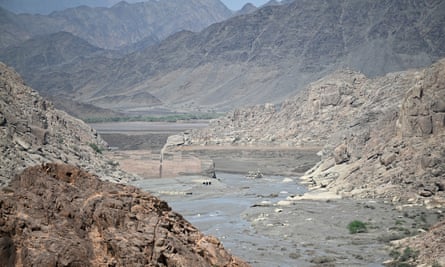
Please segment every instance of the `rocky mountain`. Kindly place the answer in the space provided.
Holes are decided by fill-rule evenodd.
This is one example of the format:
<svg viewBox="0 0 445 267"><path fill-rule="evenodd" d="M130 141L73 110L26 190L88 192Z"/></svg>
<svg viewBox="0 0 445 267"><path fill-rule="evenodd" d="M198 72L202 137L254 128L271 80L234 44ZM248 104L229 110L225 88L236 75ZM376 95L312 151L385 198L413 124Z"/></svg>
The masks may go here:
<svg viewBox="0 0 445 267"><path fill-rule="evenodd" d="M241 9L236 12L235 11L235 15L243 15L247 14L252 13L258 9L256 6L251 3L246 3ZM270 0L270 1L261 6L261 7L270 6L282 5L289 4L293 2L293 0L281 0L283 1Z"/></svg>
<svg viewBox="0 0 445 267"><path fill-rule="evenodd" d="M337 72L311 84L303 91L280 106L269 104L237 109L230 113L226 117L212 121L209 128L202 130L196 130L183 134L183 143L190 145L245 145L313 147L324 147L321 151L322 161L307 172L304 178L314 187L325 188L344 196L390 199L394 201L411 202L431 204L445 202L444 166L445 152L445 60L443 59L425 69L391 73L377 78L368 78L361 73L346 70Z"/></svg>
<svg viewBox="0 0 445 267"><path fill-rule="evenodd" d="M66 112L70 115L81 119L85 121L90 120L100 120L104 118L122 117L126 115L109 109L100 108L94 105L74 101L68 98L59 97L53 98L50 96L46 96L46 100L47 99L53 102L55 108Z"/></svg>
<svg viewBox="0 0 445 267"><path fill-rule="evenodd" d="M68 163L101 175L102 179L118 182L124 182L134 178L134 177L119 170L115 163L108 160L100 154L101 149L105 149L107 145L101 138L96 131L81 121L70 116L64 112L54 108L52 103L40 97L38 93L25 85L22 79L11 69L1 62L0 67L0 149L2 156L0 167L0 187L5 186L10 179L27 167L48 162Z"/></svg>
<svg viewBox="0 0 445 267"><path fill-rule="evenodd" d="M254 5L250 3L246 3L240 10L236 11L234 15L236 16L239 15L243 15L247 14L252 13L257 10L257 7Z"/></svg>
<svg viewBox="0 0 445 267"><path fill-rule="evenodd" d="M12 1L6 0L0 0L0 6L4 8L12 11L15 13L45 14L49 14L55 11L59 11L70 8L78 7L83 5L93 7L110 7L121 1L118 0L48 0L36 2L32 0L16 0ZM143 1L137 0L127 0L128 3L142 2Z"/></svg>
<svg viewBox="0 0 445 267"><path fill-rule="evenodd" d="M91 57L95 55L100 55L106 51L90 44L84 40L68 32L57 32L32 38L16 46L12 46L2 50L1 60L5 62L15 62L15 68L20 70L21 74L31 78L36 69L43 71L49 67L57 66L81 59Z"/></svg>
<svg viewBox="0 0 445 267"><path fill-rule="evenodd" d="M165 0L161 1L151 0L149 1L130 4L123 1L118 3L110 8L106 8L81 6L51 13L48 15L14 14L3 9L0 10L2 17L0 27L0 33L2 37L1 47L15 45L32 37L62 31L69 32L87 41L91 44L100 48L117 49L131 45L144 39L161 40L180 30L198 31L211 24L226 19L233 14L218 0Z"/></svg>
<svg viewBox="0 0 445 267"><path fill-rule="evenodd" d="M177 213L173 212L166 203L134 187L102 181L97 177L72 166L63 164L47 164L28 168L24 172L13 179L8 187L3 188L0 197L0 266L248 266L247 264L229 254L223 247L219 240L213 237L204 235Z"/></svg>
<svg viewBox="0 0 445 267"><path fill-rule="evenodd" d="M214 109L227 110L241 105L269 102L277 103L294 94L296 90L340 68L348 67L372 77L394 71L426 66L445 55L444 43L445 3L441 1L377 1L365 0L355 1L300 0L286 4L265 6L252 13L234 17L223 22L214 24L198 33L183 31L171 36L158 44L103 65L99 60L99 67L94 67L97 63L90 61L75 66L75 70L64 67L64 79L51 75L38 75L25 79L39 90L47 88L72 88L71 97L77 101L96 103L95 98L125 94L129 97L142 93L148 93L156 97L168 108L179 110L210 110ZM120 105L117 100L112 108L125 109L127 102ZM92 69L97 71L79 74L78 69ZM59 69L54 69L49 73L59 73ZM16 62L8 62L15 67Z"/></svg>

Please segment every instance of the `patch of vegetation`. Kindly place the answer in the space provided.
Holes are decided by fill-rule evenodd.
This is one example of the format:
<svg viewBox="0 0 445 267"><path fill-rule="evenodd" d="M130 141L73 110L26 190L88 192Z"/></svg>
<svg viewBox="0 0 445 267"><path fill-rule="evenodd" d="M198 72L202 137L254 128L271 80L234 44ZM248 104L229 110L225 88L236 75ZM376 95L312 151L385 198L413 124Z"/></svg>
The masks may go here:
<svg viewBox="0 0 445 267"><path fill-rule="evenodd" d="M362 233L367 232L367 229L366 224L361 221L357 220L355 220L351 222L347 225L348 231L349 229L350 234Z"/></svg>
<svg viewBox="0 0 445 267"><path fill-rule="evenodd" d="M102 154L102 149L97 145L93 143L90 143L89 146L97 153Z"/></svg>
<svg viewBox="0 0 445 267"><path fill-rule="evenodd" d="M176 122L181 121L202 120L206 120L215 119L220 117L224 115L223 113L218 113L214 112L214 113L193 113L176 114L157 116L141 116L143 115L135 116L128 116L106 117L83 118L84 121L88 123L116 122L136 122L134 121L143 122Z"/></svg>
<svg viewBox="0 0 445 267"><path fill-rule="evenodd" d="M419 252L415 250L410 248L411 247L406 247L399 259L399 260L403 262L413 259L411 260L415 260L418 256Z"/></svg>
<svg viewBox="0 0 445 267"><path fill-rule="evenodd" d="M402 225L406 222L403 220L396 220L395 223L397 225Z"/></svg>
<svg viewBox="0 0 445 267"><path fill-rule="evenodd" d="M414 263L417 258L419 254L419 252L409 247L407 247L403 250L402 254L400 251L396 250L392 250L389 255L393 258L393 262L388 266L395 267L409 267L416 266L416 264Z"/></svg>

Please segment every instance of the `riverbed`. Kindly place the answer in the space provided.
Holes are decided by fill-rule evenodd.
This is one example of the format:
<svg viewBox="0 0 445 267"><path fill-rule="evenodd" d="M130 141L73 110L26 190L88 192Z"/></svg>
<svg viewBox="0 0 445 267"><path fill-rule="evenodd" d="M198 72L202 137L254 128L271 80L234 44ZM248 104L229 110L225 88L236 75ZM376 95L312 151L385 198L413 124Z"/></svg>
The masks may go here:
<svg viewBox="0 0 445 267"><path fill-rule="evenodd" d="M297 196L306 193L306 188L299 183L298 177L271 176L255 179L247 178L242 174L218 173L218 179L211 179L198 176L191 176L135 181L134 185L146 190L168 202L170 206L203 232L218 237L227 249L237 256L242 258L254 266L382 266L383 262L389 259L389 251L386 247L389 241L418 233L443 216L441 212L423 209L413 206L398 207L382 201L370 200L348 200L336 199L314 200L294 200ZM363 221L367 226L367 232L354 234L349 233L347 225L354 220Z"/></svg>
<svg viewBox="0 0 445 267"><path fill-rule="evenodd" d="M293 193L301 194L305 193L305 188L299 185L291 178L285 178L278 176L268 176L258 179L245 178L240 174L219 173L217 179L212 179L195 176L159 179L152 179L134 182L134 185L146 190L168 202L170 206L203 232L218 237L223 243L226 248L234 254L250 262L255 266L293 266L294 260L290 258L282 257L281 247L286 245L275 238L271 238L258 232L252 225L250 220L241 216L255 205L270 205L286 198Z"/></svg>
<svg viewBox="0 0 445 267"><path fill-rule="evenodd" d="M316 150L306 149L286 148L282 150L275 148L202 148L191 152L198 158L204 156L211 158L216 164L216 179L200 176L179 176L167 178L157 178L159 172L157 155L168 135L177 133L185 127L194 128L192 124L182 125L142 123L136 124L118 124L95 125L101 134L107 137L111 146L115 146L121 155L112 154L114 160L131 161L133 165L148 166L141 173L154 172L145 176L151 179L136 180L133 184L167 201L173 210L181 214L201 231L219 238L227 249L254 266L383 266L383 262L391 258L387 246L389 241L417 234L444 217L445 209L428 210L418 206L396 206L385 200L357 200L333 198L299 199L298 196L306 193L306 187L300 183L299 174L317 162ZM366 224L366 232L354 234L349 233L347 225L354 220L358 220ZM258 169L263 172L264 177L258 179L246 178L247 171ZM204 127L200 123L195 127ZM127 146L134 150L125 150Z"/></svg>

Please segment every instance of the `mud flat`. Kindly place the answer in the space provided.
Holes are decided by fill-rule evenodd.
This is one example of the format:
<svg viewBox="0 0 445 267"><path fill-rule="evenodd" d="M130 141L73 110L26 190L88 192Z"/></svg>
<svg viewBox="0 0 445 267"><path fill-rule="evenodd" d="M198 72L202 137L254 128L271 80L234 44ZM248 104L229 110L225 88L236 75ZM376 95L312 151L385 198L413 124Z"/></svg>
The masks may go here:
<svg viewBox="0 0 445 267"><path fill-rule="evenodd" d="M206 127L209 121L201 120L196 121L171 123L169 122L117 122L91 123L90 125L99 132L105 141L112 147L121 150L151 150L160 151L169 136L175 134L182 132L186 130Z"/></svg>
<svg viewBox="0 0 445 267"><path fill-rule="evenodd" d="M258 170L264 174L275 175L300 175L317 163L321 159L316 153L321 149L316 147L304 148L299 147L247 146L191 146L183 148L182 153L193 155L199 158L209 157L215 164L215 169L217 172L234 173L245 173Z"/></svg>

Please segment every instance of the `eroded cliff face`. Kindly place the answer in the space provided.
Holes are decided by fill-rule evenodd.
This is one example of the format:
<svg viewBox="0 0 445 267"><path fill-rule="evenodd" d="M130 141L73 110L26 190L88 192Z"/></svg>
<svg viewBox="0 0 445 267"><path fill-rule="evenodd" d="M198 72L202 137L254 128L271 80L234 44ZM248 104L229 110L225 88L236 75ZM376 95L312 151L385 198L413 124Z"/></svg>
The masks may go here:
<svg viewBox="0 0 445 267"><path fill-rule="evenodd" d="M339 71L311 84L301 93L294 98L283 103L281 107L267 105L238 109L230 113L224 118L213 121L208 129L192 131L184 134L184 143L188 145L202 144L239 145L314 146L322 147L320 154L323 160L307 172L303 178L308 180L311 186L327 188L343 196L391 198L395 201L427 202L432 203L444 198L445 156L445 60L441 60L430 67L422 70L415 70L393 73L370 80L362 74L347 70Z"/></svg>
<svg viewBox="0 0 445 267"><path fill-rule="evenodd" d="M13 179L8 187L3 188L0 197L0 266L249 266L228 253L217 238L203 235L180 215L172 211L166 203L134 187L102 181L96 176L83 171L76 167L64 164L47 164L28 168L24 172Z"/></svg>
<svg viewBox="0 0 445 267"><path fill-rule="evenodd" d="M52 103L45 100L35 91L26 85L17 73L0 62L0 149L2 156L0 164L0 187L6 185L11 178L27 167L47 162L56 162L73 164L102 175L103 179L118 182L125 182L131 176L120 171L113 162L107 161L98 151L108 146L100 137L96 131L83 122L68 115L62 111L54 109Z"/></svg>
<svg viewBox="0 0 445 267"><path fill-rule="evenodd" d="M425 203L429 205L439 205L444 203L445 193L445 166L445 108L444 104L445 94L445 59L426 69L407 73L414 79L406 86L400 101L392 103L393 109L383 116L376 116L376 123L372 124L365 136L351 131L341 142L337 142L332 154L326 156L323 162L307 173L306 178L310 179L314 185L323 186L347 196L390 198L394 201ZM390 98L385 89L382 93Z"/></svg>

